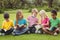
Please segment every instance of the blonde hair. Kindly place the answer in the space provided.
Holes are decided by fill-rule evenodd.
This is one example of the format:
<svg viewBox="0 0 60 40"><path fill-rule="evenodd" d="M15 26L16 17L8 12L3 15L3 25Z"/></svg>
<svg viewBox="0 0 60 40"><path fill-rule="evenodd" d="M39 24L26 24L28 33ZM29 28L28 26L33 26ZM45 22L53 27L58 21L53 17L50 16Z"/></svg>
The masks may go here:
<svg viewBox="0 0 60 40"><path fill-rule="evenodd" d="M47 15L45 10L42 10L38 13L41 15L47 17Z"/></svg>
<svg viewBox="0 0 60 40"><path fill-rule="evenodd" d="M38 11L35 7L33 10L32 8L32 14L33 12L38 13Z"/></svg>
<svg viewBox="0 0 60 40"><path fill-rule="evenodd" d="M23 17L22 10L18 10L16 14L16 24L18 24L19 16L20 13L21 15L21 19L23 19Z"/></svg>

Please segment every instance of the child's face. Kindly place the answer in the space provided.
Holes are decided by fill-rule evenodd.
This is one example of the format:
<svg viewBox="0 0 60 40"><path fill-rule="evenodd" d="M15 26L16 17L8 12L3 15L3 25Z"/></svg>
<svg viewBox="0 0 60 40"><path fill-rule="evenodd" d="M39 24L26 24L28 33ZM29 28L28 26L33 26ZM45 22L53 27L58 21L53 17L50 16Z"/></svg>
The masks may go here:
<svg viewBox="0 0 60 40"><path fill-rule="evenodd" d="M37 14L36 12L35 12L33 12L33 16L35 16L36 18Z"/></svg>
<svg viewBox="0 0 60 40"><path fill-rule="evenodd" d="M9 18L5 18L5 19L7 22Z"/></svg>
<svg viewBox="0 0 60 40"><path fill-rule="evenodd" d="M52 13L51 14L52 18L55 19L57 15L56 15Z"/></svg>
<svg viewBox="0 0 60 40"><path fill-rule="evenodd" d="M20 20L22 17L22 13L19 13L18 15Z"/></svg>

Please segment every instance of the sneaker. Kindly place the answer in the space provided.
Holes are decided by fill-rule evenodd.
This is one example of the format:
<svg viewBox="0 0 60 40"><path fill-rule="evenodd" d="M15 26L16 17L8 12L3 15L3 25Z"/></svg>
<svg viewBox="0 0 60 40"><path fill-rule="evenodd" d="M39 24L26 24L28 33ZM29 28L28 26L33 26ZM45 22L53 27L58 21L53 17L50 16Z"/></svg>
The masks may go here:
<svg viewBox="0 0 60 40"><path fill-rule="evenodd" d="M1 37L1 32L0 35Z"/></svg>
<svg viewBox="0 0 60 40"><path fill-rule="evenodd" d="M12 34L14 37L16 35L13 31Z"/></svg>
<svg viewBox="0 0 60 40"><path fill-rule="evenodd" d="M38 31L39 34L41 34L41 31Z"/></svg>
<svg viewBox="0 0 60 40"><path fill-rule="evenodd" d="M30 34L30 31L28 31L28 34Z"/></svg>
<svg viewBox="0 0 60 40"><path fill-rule="evenodd" d="M58 34L55 32L54 35L55 36Z"/></svg>
<svg viewBox="0 0 60 40"><path fill-rule="evenodd" d="M35 32L36 33L38 33L37 29Z"/></svg>
<svg viewBox="0 0 60 40"><path fill-rule="evenodd" d="M6 34L4 33L0 33L0 36L4 36Z"/></svg>

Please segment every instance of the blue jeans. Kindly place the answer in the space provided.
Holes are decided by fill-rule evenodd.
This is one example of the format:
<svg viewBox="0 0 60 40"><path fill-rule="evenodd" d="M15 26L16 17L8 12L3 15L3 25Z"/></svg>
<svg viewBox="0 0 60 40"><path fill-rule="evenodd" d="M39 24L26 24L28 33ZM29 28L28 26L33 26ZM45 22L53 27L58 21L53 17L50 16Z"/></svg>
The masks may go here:
<svg viewBox="0 0 60 40"><path fill-rule="evenodd" d="M20 30L14 30L12 34L15 35L19 35L23 34L28 31L28 28L26 27L24 28L23 28Z"/></svg>

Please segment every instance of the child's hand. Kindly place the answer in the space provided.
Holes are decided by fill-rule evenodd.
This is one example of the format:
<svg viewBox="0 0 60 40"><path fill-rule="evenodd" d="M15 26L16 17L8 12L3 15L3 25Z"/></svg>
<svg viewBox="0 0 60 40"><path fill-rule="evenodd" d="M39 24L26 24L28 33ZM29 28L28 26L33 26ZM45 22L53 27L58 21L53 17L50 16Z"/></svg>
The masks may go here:
<svg viewBox="0 0 60 40"><path fill-rule="evenodd" d="M25 25L23 24L21 25L18 26L21 27Z"/></svg>
<svg viewBox="0 0 60 40"><path fill-rule="evenodd" d="M16 27L15 25L14 29L18 28Z"/></svg>
<svg viewBox="0 0 60 40"><path fill-rule="evenodd" d="M5 32L8 30L4 29Z"/></svg>

